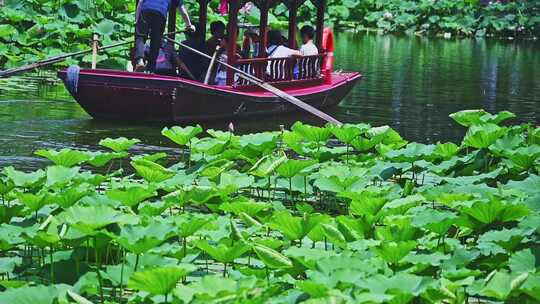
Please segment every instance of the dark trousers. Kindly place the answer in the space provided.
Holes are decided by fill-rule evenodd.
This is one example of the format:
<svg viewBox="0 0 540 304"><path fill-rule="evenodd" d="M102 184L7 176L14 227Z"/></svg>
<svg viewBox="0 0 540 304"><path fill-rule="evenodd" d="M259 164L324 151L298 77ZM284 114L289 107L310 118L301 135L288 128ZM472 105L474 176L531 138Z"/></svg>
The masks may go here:
<svg viewBox="0 0 540 304"><path fill-rule="evenodd" d="M159 54L159 50L161 46L166 22L166 18L156 11L150 10L143 10L138 19L136 25L136 38L135 42L136 48L136 53L135 55L137 60L144 58L144 50L147 37L150 36L150 51L148 55L148 61L147 70L154 73L157 58Z"/></svg>

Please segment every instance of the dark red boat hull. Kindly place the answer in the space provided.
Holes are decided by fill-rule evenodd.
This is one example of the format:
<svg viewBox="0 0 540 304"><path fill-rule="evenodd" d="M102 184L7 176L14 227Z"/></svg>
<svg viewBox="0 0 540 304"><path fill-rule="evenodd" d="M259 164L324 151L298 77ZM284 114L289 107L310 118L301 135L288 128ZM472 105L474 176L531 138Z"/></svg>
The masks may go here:
<svg viewBox="0 0 540 304"><path fill-rule="evenodd" d="M89 70L81 69L79 75L77 91L71 94L89 115L95 118L104 119L136 120L170 122L194 122L214 120L228 118L243 118L297 111L300 109L286 102L267 92L256 89L249 90L205 85L197 82L175 77L107 70ZM360 73L333 73L331 84L306 84L302 87L283 84L282 90L319 109L337 105L346 96L361 77ZM66 70L58 72L59 77L66 82Z"/></svg>

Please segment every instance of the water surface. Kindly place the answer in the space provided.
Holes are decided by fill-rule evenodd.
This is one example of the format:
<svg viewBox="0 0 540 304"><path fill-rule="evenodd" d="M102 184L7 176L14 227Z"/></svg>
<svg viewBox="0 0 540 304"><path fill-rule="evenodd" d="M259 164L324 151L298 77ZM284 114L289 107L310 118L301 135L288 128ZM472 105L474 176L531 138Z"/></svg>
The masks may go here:
<svg viewBox="0 0 540 304"><path fill-rule="evenodd" d="M540 125L540 42L488 40L452 40L343 33L336 36L336 69L359 71L366 75L339 107L328 111L343 122L366 122L375 125L387 124L395 128L408 140L429 143L440 141L459 141L464 131L447 117L450 113L464 109L482 108L492 112L508 110L517 114L519 118L513 122L529 122ZM160 133L163 124L107 122L93 120L73 100L54 75L26 75L0 81L0 168L9 165L25 168L34 168L42 166L44 162L33 156L35 149L73 147L98 150L97 143L101 138L122 136L140 138L144 144L135 147L137 153L154 151L170 144ZM238 131L243 132L279 129L280 124L287 125L296 120L319 123L308 115L273 116L264 120L234 122ZM205 127L226 128L228 121L214 123Z"/></svg>

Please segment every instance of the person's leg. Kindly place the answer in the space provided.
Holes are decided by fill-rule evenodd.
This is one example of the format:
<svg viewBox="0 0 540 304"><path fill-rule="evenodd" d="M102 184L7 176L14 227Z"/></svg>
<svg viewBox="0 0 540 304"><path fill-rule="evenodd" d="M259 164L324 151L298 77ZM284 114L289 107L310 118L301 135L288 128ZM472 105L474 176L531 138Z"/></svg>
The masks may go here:
<svg viewBox="0 0 540 304"><path fill-rule="evenodd" d="M136 24L135 43L135 62L137 63L144 58L144 52L146 40L150 29L149 23L147 19L147 15L144 10L139 17Z"/></svg>
<svg viewBox="0 0 540 304"><path fill-rule="evenodd" d="M160 48L162 43L166 20L164 17L157 13L153 13L152 16L150 30L150 49L148 61L148 65L147 70L150 72L154 72L157 58L158 57Z"/></svg>

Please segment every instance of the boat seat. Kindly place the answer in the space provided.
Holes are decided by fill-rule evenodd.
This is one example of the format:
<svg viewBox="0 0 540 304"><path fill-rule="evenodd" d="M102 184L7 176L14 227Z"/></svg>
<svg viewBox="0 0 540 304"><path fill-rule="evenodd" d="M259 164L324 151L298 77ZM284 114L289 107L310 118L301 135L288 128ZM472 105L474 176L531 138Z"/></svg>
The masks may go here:
<svg viewBox="0 0 540 304"><path fill-rule="evenodd" d="M258 78L270 83L275 83L318 80L321 78L321 68L326 54L318 54L320 55L298 57L276 58L265 58L243 59L237 61L236 67L245 72ZM234 78L234 87L251 86L251 83L236 74Z"/></svg>

